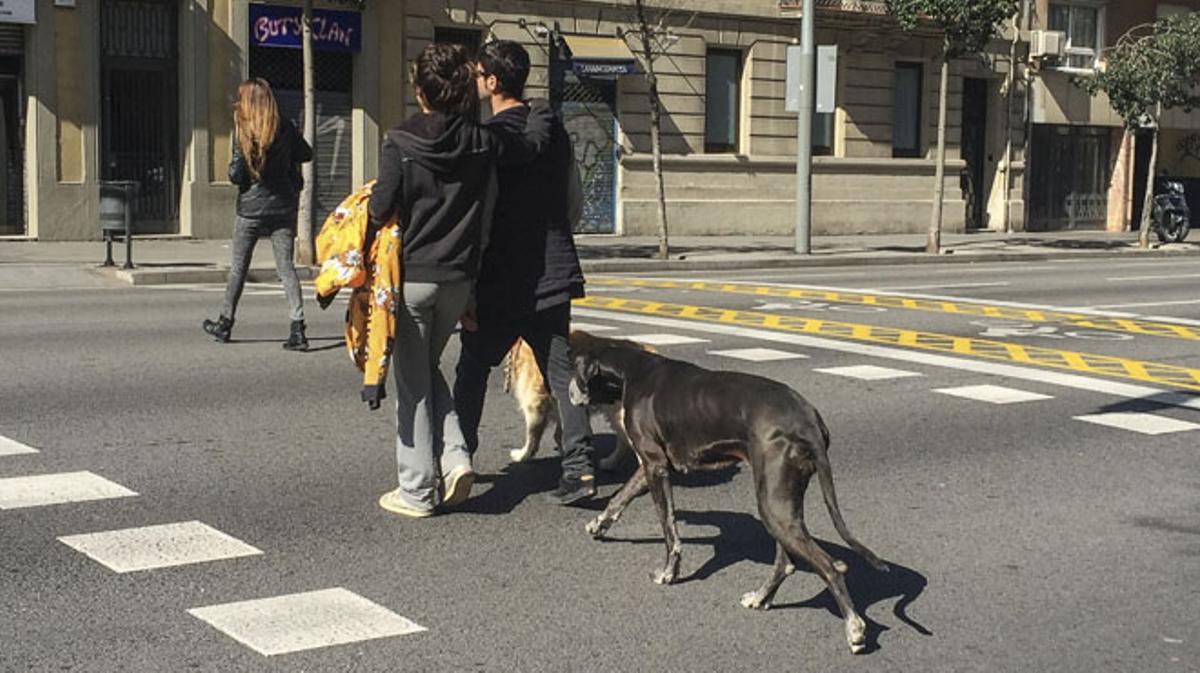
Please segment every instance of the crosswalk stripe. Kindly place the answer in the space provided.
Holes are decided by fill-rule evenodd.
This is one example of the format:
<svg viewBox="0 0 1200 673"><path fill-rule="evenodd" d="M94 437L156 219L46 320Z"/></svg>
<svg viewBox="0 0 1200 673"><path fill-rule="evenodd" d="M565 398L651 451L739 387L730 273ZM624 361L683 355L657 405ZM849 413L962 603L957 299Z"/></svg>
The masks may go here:
<svg viewBox="0 0 1200 673"><path fill-rule="evenodd" d="M1053 399L1052 396L1000 386L986 384L978 385L936 389L934 392L957 397L995 404L1011 404L1023 402Z"/></svg>
<svg viewBox="0 0 1200 673"><path fill-rule="evenodd" d="M1075 420L1151 435L1156 435L1189 431L1200 429L1200 425L1154 414L1135 412L1110 412L1106 413L1078 416L1074 417Z"/></svg>
<svg viewBox="0 0 1200 673"><path fill-rule="evenodd" d="M923 376L919 373L871 365L849 366L817 369L813 371L863 380L874 381Z"/></svg>
<svg viewBox="0 0 1200 673"><path fill-rule="evenodd" d="M0 456L5 456L29 454L38 453L38 450L22 443L4 436L0 434Z"/></svg>
<svg viewBox="0 0 1200 673"><path fill-rule="evenodd" d="M199 521L183 522L65 536L60 536L58 540L118 573L122 573L178 566L262 554L260 550Z"/></svg>
<svg viewBox="0 0 1200 673"><path fill-rule="evenodd" d="M269 656L380 638L406 635L421 632L428 629L341 587L323 590L189 609L188 613L262 655Z"/></svg>
<svg viewBox="0 0 1200 673"><path fill-rule="evenodd" d="M38 475L0 479L0 509L14 509L124 497L137 496L137 493L91 472L81 471L75 472Z"/></svg>

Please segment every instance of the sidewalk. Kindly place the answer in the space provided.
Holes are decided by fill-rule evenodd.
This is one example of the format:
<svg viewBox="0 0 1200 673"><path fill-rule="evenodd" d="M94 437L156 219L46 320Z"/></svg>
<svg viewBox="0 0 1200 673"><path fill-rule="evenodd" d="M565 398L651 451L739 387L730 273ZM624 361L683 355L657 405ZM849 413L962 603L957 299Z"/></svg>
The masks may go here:
<svg viewBox="0 0 1200 673"><path fill-rule="evenodd" d="M943 255L925 254L925 234L823 236L813 237L811 255L796 255L792 237L708 236L681 236L671 239L670 260L654 260L658 243L655 237L577 236L577 243L585 272L655 272L667 270L699 271L754 268L814 267L882 264L963 263L1091 257L1096 259L1174 256L1200 256L1200 241L1159 246L1154 239L1148 251L1137 248L1137 232L1068 231L1006 234L991 232L942 235ZM148 285L225 282L230 253L228 240L160 239L134 240L133 258L136 269L123 271L124 247L113 245L117 267L101 268L104 252L103 242L0 241L0 282L6 286L33 287L45 282L85 281ZM257 246L249 280L272 283L275 278L269 241L263 240ZM313 269L300 269L302 278L312 278Z"/></svg>

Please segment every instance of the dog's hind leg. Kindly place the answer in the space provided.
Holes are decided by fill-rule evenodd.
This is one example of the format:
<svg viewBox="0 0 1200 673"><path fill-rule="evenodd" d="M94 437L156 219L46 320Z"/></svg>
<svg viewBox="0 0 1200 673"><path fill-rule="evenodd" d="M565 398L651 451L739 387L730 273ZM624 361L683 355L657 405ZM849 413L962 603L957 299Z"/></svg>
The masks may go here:
<svg viewBox="0 0 1200 673"><path fill-rule="evenodd" d="M623 413L619 405L609 405L604 412L605 417L616 438L616 444L612 452L598 462L599 469L606 471L614 471L631 451L631 447L622 421Z"/></svg>
<svg viewBox="0 0 1200 673"><path fill-rule="evenodd" d="M758 590L744 594L740 602L745 608L766 610L770 608L773 599L778 589L784 580L795 571L795 567L783 546L777 542L777 555L771 575Z"/></svg>
<svg viewBox="0 0 1200 673"><path fill-rule="evenodd" d="M643 465L642 470L646 476L649 490L657 508L664 535L666 547L666 559L663 569L651 574L652 581L659 584L673 584L678 576L681 551L681 542L678 535L674 512L673 499L668 470L665 465Z"/></svg>
<svg viewBox="0 0 1200 673"><path fill-rule="evenodd" d="M548 400L543 398L521 407L525 417L526 431L526 437L525 444L521 448L510 451L510 459L514 462L523 462L532 458L537 452L544 434L550 422L556 420L554 416L554 405Z"/></svg>
<svg viewBox="0 0 1200 673"><path fill-rule="evenodd" d="M646 493L648 489L644 468L639 468L620 490L617 494L612 497L604 511L586 525L586 530L592 537L597 539L601 538L620 517L623 511L632 500Z"/></svg>
<svg viewBox="0 0 1200 673"><path fill-rule="evenodd" d="M843 562L833 560L814 540L804 524L804 494L814 470L811 463L802 467L788 462L788 454L795 455L794 448L790 446L756 452L755 471L759 510L767 529L793 558L806 561L824 580L844 617L846 637L852 653L860 653L866 649L866 623L855 610L843 575L848 569Z"/></svg>

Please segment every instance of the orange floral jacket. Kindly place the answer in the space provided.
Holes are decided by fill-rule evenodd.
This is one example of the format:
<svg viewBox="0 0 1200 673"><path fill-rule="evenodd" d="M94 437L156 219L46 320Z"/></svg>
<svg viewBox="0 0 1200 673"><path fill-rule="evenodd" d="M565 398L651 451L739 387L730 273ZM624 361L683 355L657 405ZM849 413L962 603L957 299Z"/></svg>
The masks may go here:
<svg viewBox="0 0 1200 673"><path fill-rule="evenodd" d="M325 309L342 288L351 289L345 325L345 342L351 358L363 375L363 399L376 409L384 394L386 376L394 344L396 308L399 304L402 288L400 257L401 236L398 223L394 217L370 238L368 204L374 180L351 192L326 219L316 240L317 255L322 265L315 282L317 301Z"/></svg>

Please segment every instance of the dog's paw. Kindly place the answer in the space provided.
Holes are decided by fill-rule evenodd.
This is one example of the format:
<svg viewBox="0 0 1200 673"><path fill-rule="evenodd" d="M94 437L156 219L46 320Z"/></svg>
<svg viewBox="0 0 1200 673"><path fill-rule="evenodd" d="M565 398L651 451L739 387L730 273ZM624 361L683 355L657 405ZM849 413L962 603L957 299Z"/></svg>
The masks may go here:
<svg viewBox="0 0 1200 673"><path fill-rule="evenodd" d="M757 591L745 593L741 598L740 602L743 607L756 610L766 610L770 609L771 605L770 601L763 600Z"/></svg>
<svg viewBox="0 0 1200 673"><path fill-rule="evenodd" d="M846 621L846 630L847 640L852 654L858 654L864 652L866 648L866 623L856 614L852 614Z"/></svg>
<svg viewBox="0 0 1200 673"><path fill-rule="evenodd" d="M610 524L601 516L599 516L585 524L585 529L593 539L601 539L606 532Z"/></svg>
<svg viewBox="0 0 1200 673"><path fill-rule="evenodd" d="M660 585L669 585L675 583L677 574L677 571L673 568L667 568L665 569L651 572L650 576L653 582Z"/></svg>
<svg viewBox="0 0 1200 673"><path fill-rule="evenodd" d="M524 447L510 451L510 462L519 463L525 462L533 458L536 453L536 448Z"/></svg>

